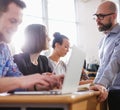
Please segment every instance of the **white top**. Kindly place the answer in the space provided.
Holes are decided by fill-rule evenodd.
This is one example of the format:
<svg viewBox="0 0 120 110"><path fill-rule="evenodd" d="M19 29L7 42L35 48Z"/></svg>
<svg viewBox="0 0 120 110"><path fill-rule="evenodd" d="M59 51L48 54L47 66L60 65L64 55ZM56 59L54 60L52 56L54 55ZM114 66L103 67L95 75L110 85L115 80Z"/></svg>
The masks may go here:
<svg viewBox="0 0 120 110"><path fill-rule="evenodd" d="M61 60L58 62L54 61L49 58L48 57L49 65L51 68L53 72L53 73L58 74L65 74L66 72L66 64Z"/></svg>

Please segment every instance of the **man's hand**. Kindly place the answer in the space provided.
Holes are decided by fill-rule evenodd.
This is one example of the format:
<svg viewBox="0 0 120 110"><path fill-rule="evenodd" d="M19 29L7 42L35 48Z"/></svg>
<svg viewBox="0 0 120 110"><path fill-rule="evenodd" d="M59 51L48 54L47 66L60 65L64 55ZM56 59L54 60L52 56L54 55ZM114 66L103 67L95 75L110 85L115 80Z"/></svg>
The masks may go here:
<svg viewBox="0 0 120 110"><path fill-rule="evenodd" d="M91 86L90 87L91 90L100 91L100 95L98 97L98 101L101 102L106 100L108 96L108 92L106 88L104 86L97 84L95 84Z"/></svg>
<svg viewBox="0 0 120 110"><path fill-rule="evenodd" d="M44 72L41 76L43 77L44 81L48 83L48 85L41 84L37 84L36 87L36 88L38 91L45 90L51 90L57 88L57 89L61 89L62 88L62 84L64 77L63 73L62 75L57 75L47 72L45 74Z"/></svg>

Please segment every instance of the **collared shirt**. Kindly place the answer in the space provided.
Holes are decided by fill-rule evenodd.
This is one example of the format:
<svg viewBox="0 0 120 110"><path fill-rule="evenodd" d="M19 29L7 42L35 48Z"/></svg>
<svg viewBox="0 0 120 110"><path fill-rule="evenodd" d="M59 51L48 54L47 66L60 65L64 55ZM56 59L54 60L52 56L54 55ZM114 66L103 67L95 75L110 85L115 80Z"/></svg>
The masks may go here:
<svg viewBox="0 0 120 110"><path fill-rule="evenodd" d="M18 70L17 66L13 61L13 57L11 57L10 51L7 44L6 44L2 42L1 44L0 42L0 77L9 76L20 76L23 74Z"/></svg>
<svg viewBox="0 0 120 110"><path fill-rule="evenodd" d="M99 52L100 64L96 77L94 81L94 83L98 83L103 85L110 89L111 87L112 89L119 88L120 90L120 80L119 82L115 82L118 80L116 79L120 77L120 26L118 23L107 35L107 36L102 39L99 46Z"/></svg>

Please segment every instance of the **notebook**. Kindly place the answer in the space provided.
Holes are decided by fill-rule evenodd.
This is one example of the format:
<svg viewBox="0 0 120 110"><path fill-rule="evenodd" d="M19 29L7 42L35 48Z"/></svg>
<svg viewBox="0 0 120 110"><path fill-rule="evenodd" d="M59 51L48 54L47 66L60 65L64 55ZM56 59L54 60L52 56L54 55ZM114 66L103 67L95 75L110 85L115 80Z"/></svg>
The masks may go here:
<svg viewBox="0 0 120 110"><path fill-rule="evenodd" d="M85 53L76 46L74 45L72 48L71 54L69 58L69 60L67 66L67 73L66 71L63 83L62 88L61 90L57 90L43 91L23 91L17 92L19 91L14 92L14 94L66 94L76 92L78 88L81 75L83 67L85 57Z"/></svg>

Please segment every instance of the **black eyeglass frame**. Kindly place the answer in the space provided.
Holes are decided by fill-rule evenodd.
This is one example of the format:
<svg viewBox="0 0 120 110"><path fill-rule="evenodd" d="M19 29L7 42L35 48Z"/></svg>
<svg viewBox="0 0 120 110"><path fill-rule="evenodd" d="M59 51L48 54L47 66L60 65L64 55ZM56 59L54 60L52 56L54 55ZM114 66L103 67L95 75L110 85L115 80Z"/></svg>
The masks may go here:
<svg viewBox="0 0 120 110"><path fill-rule="evenodd" d="M102 20L104 19L104 17L114 14L116 13L114 13L102 14L103 13L99 14L93 14L95 15L92 15L97 17L97 19Z"/></svg>

